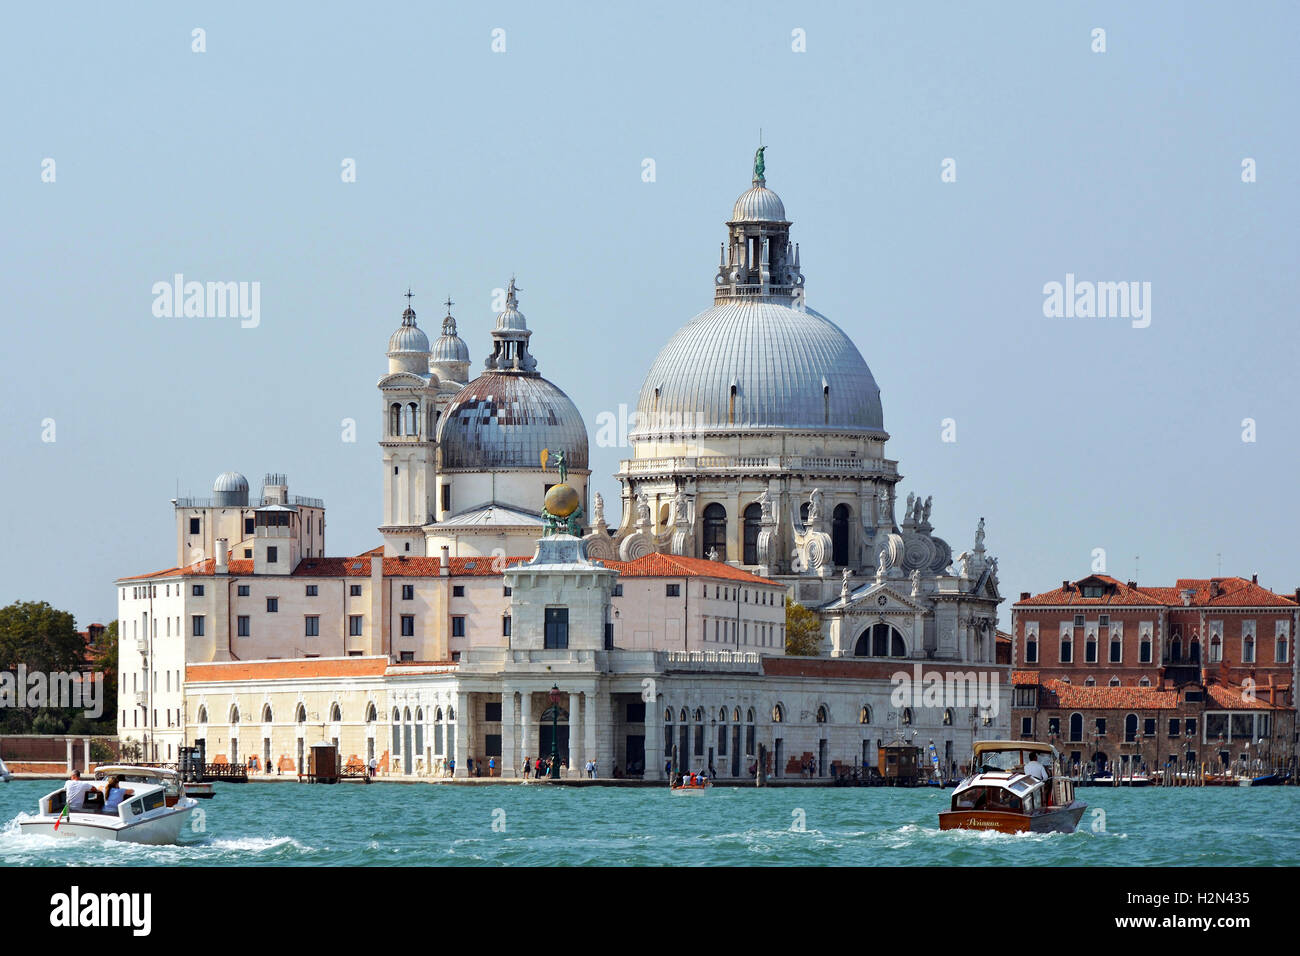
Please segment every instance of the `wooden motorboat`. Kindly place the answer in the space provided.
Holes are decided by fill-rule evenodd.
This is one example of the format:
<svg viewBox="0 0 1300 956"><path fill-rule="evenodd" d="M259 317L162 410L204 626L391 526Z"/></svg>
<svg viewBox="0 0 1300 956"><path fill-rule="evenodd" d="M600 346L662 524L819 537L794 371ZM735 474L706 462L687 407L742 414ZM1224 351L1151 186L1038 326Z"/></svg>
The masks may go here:
<svg viewBox="0 0 1300 956"><path fill-rule="evenodd" d="M951 797L950 809L939 814L940 829L988 830L1005 833L1038 832L1074 832L1087 805L1076 800L1072 781L1062 774L1059 754L1052 745L1033 741L980 741L975 744L973 764L974 772L958 784Z"/></svg>
<svg viewBox="0 0 1300 956"><path fill-rule="evenodd" d="M707 775L699 774L692 774L674 778L670 784L670 791L675 794L692 795L702 794L711 788L712 784Z"/></svg>

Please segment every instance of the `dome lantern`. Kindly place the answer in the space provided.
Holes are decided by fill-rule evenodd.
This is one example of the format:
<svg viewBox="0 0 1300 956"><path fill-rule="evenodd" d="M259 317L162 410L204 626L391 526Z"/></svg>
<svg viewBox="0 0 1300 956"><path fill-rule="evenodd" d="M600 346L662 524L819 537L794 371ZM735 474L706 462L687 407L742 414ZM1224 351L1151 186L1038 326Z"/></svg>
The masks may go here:
<svg viewBox="0 0 1300 956"><path fill-rule="evenodd" d="M736 200L728 225L729 239L723 243L718 271L715 277L715 303L738 299L759 299L785 302L802 301L804 278L800 270L798 248L790 243L789 232L790 222L787 218L782 200L776 193L766 187L764 154L766 147L760 146L755 155L753 185Z"/></svg>
<svg viewBox="0 0 1300 956"><path fill-rule="evenodd" d="M405 371L421 374L427 374L430 349L428 337L416 324L416 314L409 304L411 294L408 289L408 305L402 315L401 326L390 336L387 352L390 373Z"/></svg>

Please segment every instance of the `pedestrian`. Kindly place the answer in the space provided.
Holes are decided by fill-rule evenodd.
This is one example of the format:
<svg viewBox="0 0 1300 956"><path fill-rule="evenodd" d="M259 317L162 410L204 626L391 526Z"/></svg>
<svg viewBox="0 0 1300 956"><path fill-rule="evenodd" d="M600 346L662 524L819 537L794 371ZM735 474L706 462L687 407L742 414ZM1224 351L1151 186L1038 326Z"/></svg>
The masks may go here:
<svg viewBox="0 0 1300 956"><path fill-rule="evenodd" d="M591 777L594 778L598 775L598 769L597 762L594 758L591 762Z"/></svg>
<svg viewBox="0 0 1300 956"><path fill-rule="evenodd" d="M495 776L495 756L489 758L489 777Z"/></svg>
<svg viewBox="0 0 1300 956"><path fill-rule="evenodd" d="M468 771L470 775L474 775L475 770L475 766L474 761L472 756L467 756L467 765Z"/></svg>
<svg viewBox="0 0 1300 956"><path fill-rule="evenodd" d="M376 758L372 756L369 761L367 769L369 778L372 779L375 777L377 768L377 762Z"/></svg>

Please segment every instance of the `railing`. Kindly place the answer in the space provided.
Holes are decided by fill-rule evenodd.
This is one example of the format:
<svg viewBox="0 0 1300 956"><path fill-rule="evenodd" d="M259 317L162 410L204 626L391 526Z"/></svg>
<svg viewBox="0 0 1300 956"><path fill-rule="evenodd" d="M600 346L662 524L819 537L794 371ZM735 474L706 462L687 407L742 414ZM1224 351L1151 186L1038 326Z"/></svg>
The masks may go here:
<svg viewBox="0 0 1300 956"><path fill-rule="evenodd" d="M176 508L238 507L243 508L257 508L277 504L286 504L299 507L324 508L324 504L322 499L291 495L286 502L281 502L277 499L264 497L256 498L250 497L247 505L218 505L213 498L188 497L175 499Z"/></svg>
<svg viewBox="0 0 1300 956"><path fill-rule="evenodd" d="M761 655L755 652L723 651L664 651L668 665L678 669L703 670L725 669L729 670L740 669L757 672L761 667Z"/></svg>
<svg viewBox="0 0 1300 956"><path fill-rule="evenodd" d="M698 456L694 457L670 457L650 459L633 459L623 462L623 474L636 474L679 471L691 472L748 470L783 471L844 472L859 474L896 474L897 463L889 460L872 458L795 456Z"/></svg>

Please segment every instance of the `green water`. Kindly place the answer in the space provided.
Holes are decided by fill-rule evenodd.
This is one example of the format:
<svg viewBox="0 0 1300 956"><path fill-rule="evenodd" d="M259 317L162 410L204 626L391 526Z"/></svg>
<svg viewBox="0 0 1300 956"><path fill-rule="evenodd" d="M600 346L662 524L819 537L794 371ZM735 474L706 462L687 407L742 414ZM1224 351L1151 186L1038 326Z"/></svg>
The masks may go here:
<svg viewBox="0 0 1300 956"><path fill-rule="evenodd" d="M202 802L206 829L192 846L144 847L21 835L15 821L57 782L18 781L0 785L0 865L245 865L306 866L333 865L1045 865L1202 866L1300 865L1300 788L1080 789L1079 796L1090 806L1075 834L1011 835L938 829L937 813L947 805L948 791L838 788L716 788L701 796L674 796L662 789L491 786L218 784L216 799Z"/></svg>

